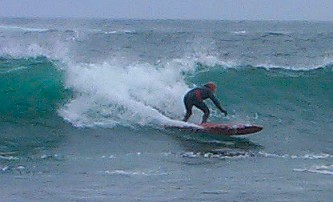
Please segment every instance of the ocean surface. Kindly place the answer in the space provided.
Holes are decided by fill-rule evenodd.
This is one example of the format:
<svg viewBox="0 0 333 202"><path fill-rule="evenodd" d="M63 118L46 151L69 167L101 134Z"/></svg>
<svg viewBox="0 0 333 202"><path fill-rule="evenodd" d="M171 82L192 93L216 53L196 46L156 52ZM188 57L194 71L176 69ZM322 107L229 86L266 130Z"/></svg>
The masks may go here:
<svg viewBox="0 0 333 202"><path fill-rule="evenodd" d="M46 19L17 19L1 18L0 26L0 201L266 201L332 201L333 194L333 22L226 21L130 20ZM237 123L262 125L264 130L251 136L230 138L188 133L164 129L164 125L180 124L185 111L182 100L186 91L209 81L218 83L217 96L229 114L226 118L207 100L212 112L209 122ZM202 113L195 109L190 123L200 123Z"/></svg>

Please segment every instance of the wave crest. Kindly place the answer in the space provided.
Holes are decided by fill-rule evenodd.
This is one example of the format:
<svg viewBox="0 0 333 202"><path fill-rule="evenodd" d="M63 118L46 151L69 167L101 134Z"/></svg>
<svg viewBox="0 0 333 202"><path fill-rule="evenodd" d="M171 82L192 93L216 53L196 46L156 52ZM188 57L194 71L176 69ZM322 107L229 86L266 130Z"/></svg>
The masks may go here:
<svg viewBox="0 0 333 202"><path fill-rule="evenodd" d="M74 125L80 127L89 126L87 127L98 126L112 127L119 124L127 126L135 124L145 125L156 124L162 124L172 121L167 117L181 117L183 112L182 97L188 88L183 78L182 71L172 66L161 68L147 64L135 64L128 66L123 66L119 64L102 63L104 64L77 64L69 67L67 73L67 88L71 89L75 94L74 98L59 111L60 115L70 122Z"/></svg>

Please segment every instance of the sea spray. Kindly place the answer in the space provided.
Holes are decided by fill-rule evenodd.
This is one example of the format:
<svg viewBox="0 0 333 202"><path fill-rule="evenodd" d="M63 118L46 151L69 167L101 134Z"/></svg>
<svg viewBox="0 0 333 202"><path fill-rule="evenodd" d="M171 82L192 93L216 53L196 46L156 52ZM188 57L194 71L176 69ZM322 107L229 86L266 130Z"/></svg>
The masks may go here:
<svg viewBox="0 0 333 202"><path fill-rule="evenodd" d="M77 64L68 68L67 72L66 83L67 87L73 91L75 95L73 99L60 110L60 114L67 120L77 126L87 126L102 125L111 127L117 124L126 125L140 124L141 125L162 124L171 121L168 117L177 118L181 118L183 112L182 99L183 95L188 89L180 70L175 68L171 69L167 68L158 68L149 64L134 64L130 66L122 66L115 64L104 63L102 64Z"/></svg>

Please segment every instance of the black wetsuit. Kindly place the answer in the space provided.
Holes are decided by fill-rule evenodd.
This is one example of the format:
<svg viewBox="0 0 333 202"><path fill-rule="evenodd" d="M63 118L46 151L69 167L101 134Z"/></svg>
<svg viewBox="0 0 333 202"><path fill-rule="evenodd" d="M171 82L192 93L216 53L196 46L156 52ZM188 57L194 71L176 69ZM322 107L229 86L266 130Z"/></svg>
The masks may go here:
<svg viewBox="0 0 333 202"><path fill-rule="evenodd" d="M192 114L192 107L195 106L204 112L203 118L202 119L202 123L206 123L210 113L210 112L207 106L203 101L204 100L208 98L210 98L216 106L222 112L226 114L226 111L222 109L222 108L218 100L214 95L214 94L209 88L204 86L205 87L201 87L195 88L186 93L185 97L184 98L184 102L186 110L186 114L183 120L183 121L187 121Z"/></svg>

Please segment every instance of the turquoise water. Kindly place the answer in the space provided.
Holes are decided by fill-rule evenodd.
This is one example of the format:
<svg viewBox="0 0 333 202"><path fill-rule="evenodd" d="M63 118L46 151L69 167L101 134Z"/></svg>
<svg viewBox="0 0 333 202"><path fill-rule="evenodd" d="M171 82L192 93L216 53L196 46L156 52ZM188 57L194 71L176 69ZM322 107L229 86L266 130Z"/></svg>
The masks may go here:
<svg viewBox="0 0 333 202"><path fill-rule="evenodd" d="M154 201L330 201L332 194L333 159L332 118L333 83L332 54L332 23L320 22L176 21L132 21L92 20L0 19L0 26L0 153L1 199L5 201L18 200L34 201L53 200L131 201L135 200ZM226 118L216 110L211 102L207 102L212 110L210 122L246 123L263 125L264 131L244 138L228 138L170 131L161 126L168 124L178 124L184 113L182 97L192 87L201 85L211 80L218 84L217 96L230 114ZM197 109L189 122L199 123L202 115Z"/></svg>

